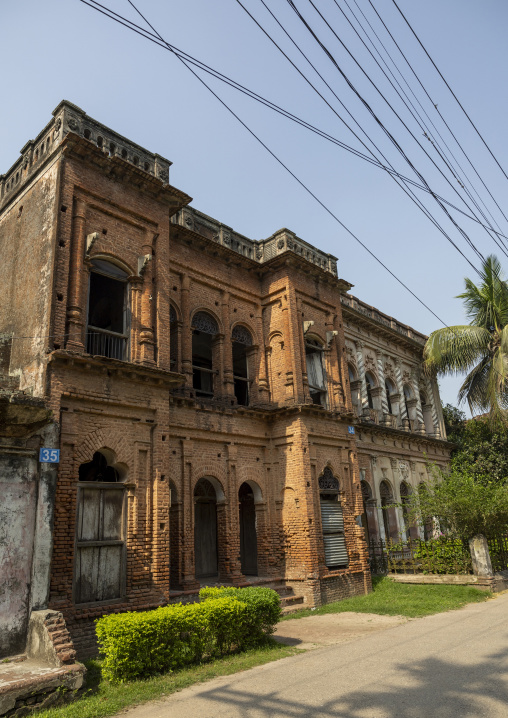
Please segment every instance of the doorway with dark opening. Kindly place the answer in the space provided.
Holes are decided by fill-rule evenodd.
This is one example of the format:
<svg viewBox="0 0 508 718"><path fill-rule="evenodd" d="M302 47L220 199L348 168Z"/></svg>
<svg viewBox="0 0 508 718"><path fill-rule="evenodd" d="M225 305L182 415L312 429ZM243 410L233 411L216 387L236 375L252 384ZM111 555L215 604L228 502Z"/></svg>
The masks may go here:
<svg viewBox="0 0 508 718"><path fill-rule="evenodd" d="M195 522L194 529L195 567L195 578L213 577L218 575L217 515L217 496L213 484L207 479L201 479L197 484L194 491Z"/></svg>
<svg viewBox="0 0 508 718"><path fill-rule="evenodd" d="M256 514L255 503L253 490L249 484L245 482L240 486L239 493L240 533L240 542L241 570L244 575L258 575Z"/></svg>

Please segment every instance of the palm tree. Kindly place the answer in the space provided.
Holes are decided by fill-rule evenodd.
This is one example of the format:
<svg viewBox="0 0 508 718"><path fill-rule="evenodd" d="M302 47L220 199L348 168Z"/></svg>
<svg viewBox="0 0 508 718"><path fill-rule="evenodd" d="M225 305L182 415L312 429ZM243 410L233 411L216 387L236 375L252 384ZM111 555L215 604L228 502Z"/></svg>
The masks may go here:
<svg viewBox="0 0 508 718"><path fill-rule="evenodd" d="M465 279L466 290L456 298L463 299L469 324L442 328L432 332L427 341L424 350L425 369L431 374L467 374L458 394L459 404L466 399L472 413L489 413L492 420L508 421L508 286L501 276L501 265L495 256L491 255L483 262L480 281L477 285L469 279Z"/></svg>

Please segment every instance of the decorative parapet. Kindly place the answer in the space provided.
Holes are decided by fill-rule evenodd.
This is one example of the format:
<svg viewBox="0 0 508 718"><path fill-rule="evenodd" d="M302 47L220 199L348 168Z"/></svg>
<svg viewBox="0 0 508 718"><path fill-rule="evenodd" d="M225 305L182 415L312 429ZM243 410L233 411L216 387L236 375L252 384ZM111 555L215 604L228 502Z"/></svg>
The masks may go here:
<svg viewBox="0 0 508 718"><path fill-rule="evenodd" d="M93 119L77 106L64 99L53 112L53 118L34 140L27 142L21 151L21 156L5 175L0 175L0 200L1 204L16 192L46 161L65 136L70 132L74 133L92 142L108 156L116 156L157 178L165 184L169 184L169 168L172 163L158 154L152 153Z"/></svg>
<svg viewBox="0 0 508 718"><path fill-rule="evenodd" d="M341 303L345 306L361 314L375 322L395 331L419 344L423 347L426 343L427 337L423 334L389 316L384 314L375 308L359 300L351 294L347 294L341 293Z"/></svg>
<svg viewBox="0 0 508 718"><path fill-rule="evenodd" d="M281 229L265 240L252 240L240 234L229 227L191 207L187 206L172 217L172 222L191 230L243 255L260 263L264 263L285 252L290 251L337 277L337 258L330 254L324 253L300 238L288 229Z"/></svg>

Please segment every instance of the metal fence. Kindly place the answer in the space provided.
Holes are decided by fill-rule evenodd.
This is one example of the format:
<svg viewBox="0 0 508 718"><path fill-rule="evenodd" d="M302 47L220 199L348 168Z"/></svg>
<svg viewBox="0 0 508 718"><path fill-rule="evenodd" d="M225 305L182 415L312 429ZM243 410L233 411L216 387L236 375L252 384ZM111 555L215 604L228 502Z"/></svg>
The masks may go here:
<svg viewBox="0 0 508 718"><path fill-rule="evenodd" d="M370 541L369 553L371 572L380 575L391 573L418 574L473 574L472 561L468 543L447 536L429 540L411 539L396 541L391 539L387 541L375 540ZM508 542L504 547L508 550Z"/></svg>
<svg viewBox="0 0 508 718"><path fill-rule="evenodd" d="M488 539L488 544L493 572L508 570L508 536L502 536Z"/></svg>

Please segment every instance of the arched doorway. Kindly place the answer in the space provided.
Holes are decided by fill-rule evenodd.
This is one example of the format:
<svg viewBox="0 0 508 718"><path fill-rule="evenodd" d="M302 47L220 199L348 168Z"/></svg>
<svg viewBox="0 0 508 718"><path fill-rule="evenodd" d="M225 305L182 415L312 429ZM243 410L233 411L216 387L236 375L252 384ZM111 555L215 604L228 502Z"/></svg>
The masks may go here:
<svg viewBox="0 0 508 718"><path fill-rule="evenodd" d="M372 493L369 485L367 481L361 479L362 506L363 505L362 521L362 525L364 529L365 533L365 539L369 547L372 536L371 538L369 527L368 502L372 500Z"/></svg>
<svg viewBox="0 0 508 718"><path fill-rule="evenodd" d="M409 512L411 499L411 487L403 480L400 485L400 492L402 512L404 527L404 537L409 540L411 531L410 530Z"/></svg>
<svg viewBox="0 0 508 718"><path fill-rule="evenodd" d="M258 575L257 549L257 537L256 520L255 499L253 490L249 484L245 482L240 486L239 493L240 537L241 570L244 575Z"/></svg>
<svg viewBox="0 0 508 718"><path fill-rule="evenodd" d="M217 518L217 496L213 484L207 479L201 479L196 485L194 492L195 519L194 526L195 570L196 578L218 576Z"/></svg>
<svg viewBox="0 0 508 718"><path fill-rule="evenodd" d="M115 462L115 457L112 451L104 448L94 453L91 461L83 463L78 468L77 516L75 540L76 551L74 565L74 599L77 604L119 599L125 595L126 579L126 551L127 521L124 482L127 467Z"/></svg>
<svg viewBox="0 0 508 718"><path fill-rule="evenodd" d="M178 493L174 482L169 480L170 498L170 589L174 590L180 588L181 557L180 559L181 541L181 504L179 500Z"/></svg>
<svg viewBox="0 0 508 718"><path fill-rule="evenodd" d="M391 537L393 529L392 527L391 504L393 504L393 496L391 488L387 481L383 480L380 484L379 489L380 499L384 529L385 539L387 542Z"/></svg>

